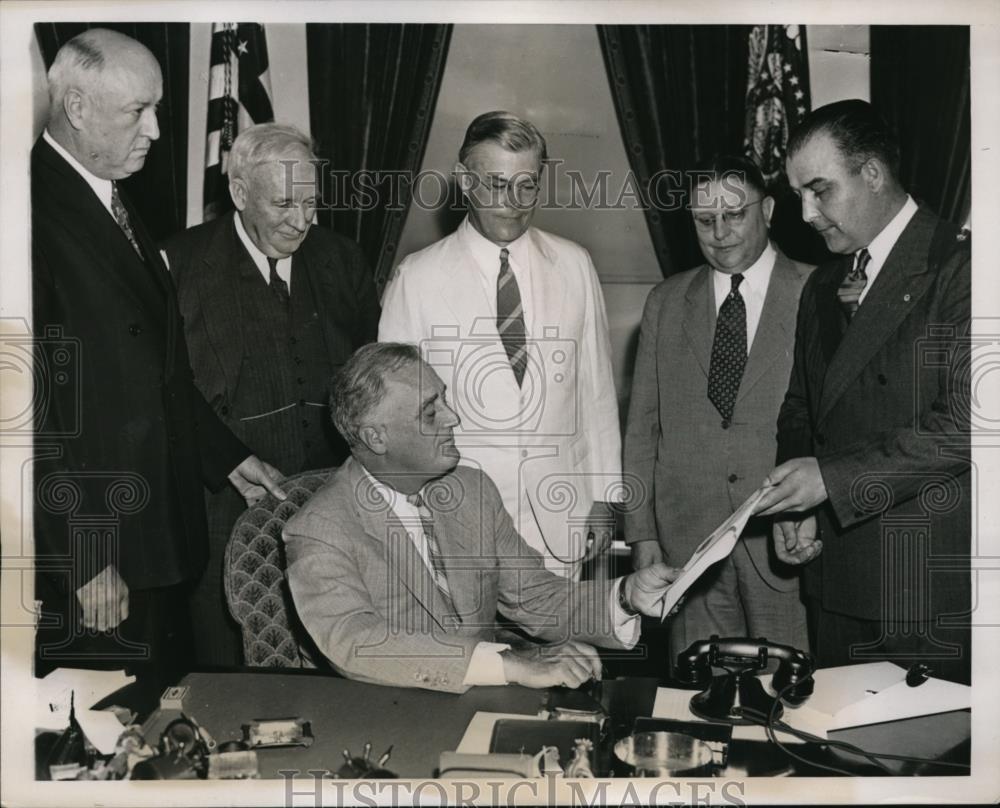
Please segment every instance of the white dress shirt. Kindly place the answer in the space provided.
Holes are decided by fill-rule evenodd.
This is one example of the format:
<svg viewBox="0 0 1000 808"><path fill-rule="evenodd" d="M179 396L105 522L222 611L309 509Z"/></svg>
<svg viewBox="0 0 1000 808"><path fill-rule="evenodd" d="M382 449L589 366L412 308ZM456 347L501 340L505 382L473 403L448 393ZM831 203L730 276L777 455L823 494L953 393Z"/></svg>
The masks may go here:
<svg viewBox="0 0 1000 808"><path fill-rule="evenodd" d="M254 243L247 232L242 222L240 213L236 212L234 216L235 227L237 234L257 268L261 273L266 283L270 285L270 268L267 257ZM285 281L291 291L291 272L292 256L278 259L275 272Z"/></svg>
<svg viewBox="0 0 1000 808"><path fill-rule="evenodd" d="M51 136L46 128L41 137L72 167L76 170L93 190L101 203L110 214L114 217L111 207L113 188L112 181L96 177L81 164L62 146Z"/></svg>
<svg viewBox="0 0 1000 808"><path fill-rule="evenodd" d="M764 250L756 261L742 273L744 280L740 283L739 292L744 301L746 313L747 337L747 350L749 354L760 320L768 287L777 254L772 244L769 241ZM713 277L716 313L717 314L732 288L732 274L713 269Z"/></svg>
<svg viewBox="0 0 1000 808"><path fill-rule="evenodd" d="M862 304L896 242L918 209L917 203L908 194L905 203L894 217L872 241L867 248L870 256L870 260L865 271L868 280L858 299L858 306ZM857 261L857 251L855 257L855 266Z"/></svg>
<svg viewBox="0 0 1000 808"><path fill-rule="evenodd" d="M508 249L508 262L518 284L521 299L526 335L530 340L533 330L531 317L535 309L532 304L530 276L535 250L531 239L527 237L527 231L504 248L498 246L481 235L471 223L471 218L467 216L457 230L458 237L463 245L473 256L487 296L492 302L494 317L496 313L497 283L500 270L500 255L501 249Z"/></svg>
<svg viewBox="0 0 1000 808"><path fill-rule="evenodd" d="M407 530L407 534L433 578L434 569L418 509L407 500L407 496L391 488L375 478L365 468L365 474L376 490L389 505L395 515ZM463 681L464 685L507 685L501 652L510 648L510 644L481 641L475 647ZM634 648L639 636L640 624L638 616L630 616L623 611L618 602L619 578L611 585L609 600L615 636L627 648Z"/></svg>

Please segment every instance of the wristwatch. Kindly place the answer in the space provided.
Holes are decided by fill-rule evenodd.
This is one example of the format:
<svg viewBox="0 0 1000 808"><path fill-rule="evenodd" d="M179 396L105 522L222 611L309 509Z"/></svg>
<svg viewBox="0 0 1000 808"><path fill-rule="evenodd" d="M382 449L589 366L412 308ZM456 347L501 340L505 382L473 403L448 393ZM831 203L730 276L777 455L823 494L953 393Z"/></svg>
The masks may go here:
<svg viewBox="0 0 1000 808"><path fill-rule="evenodd" d="M633 616L637 616L641 613L631 605L625 595L625 583L627 576L621 578L618 588L618 605L625 614L631 617Z"/></svg>

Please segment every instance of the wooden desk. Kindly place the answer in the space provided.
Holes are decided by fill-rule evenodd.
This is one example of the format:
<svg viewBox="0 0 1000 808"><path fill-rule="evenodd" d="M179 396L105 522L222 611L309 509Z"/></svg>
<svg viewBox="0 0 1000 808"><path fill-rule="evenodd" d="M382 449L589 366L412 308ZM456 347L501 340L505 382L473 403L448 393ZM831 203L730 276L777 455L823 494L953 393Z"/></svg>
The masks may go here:
<svg viewBox="0 0 1000 808"><path fill-rule="evenodd" d="M368 741L376 758L393 744L392 756L387 767L403 778L433 777L441 751L455 750L476 711L505 712L536 716L545 692L516 687L477 687L461 695L371 685L311 672L245 672L229 673L191 673L180 682L190 688L184 703L185 711L221 742L242 737L242 725L254 719L298 717L310 720L315 741L311 747L261 749L258 753L261 778L279 778L279 770L297 770L303 776L315 769L336 771L343 762L342 749L358 755ZM967 762L971 715L966 711L918 718L839 732L835 737L874 751ZM623 679L603 683L603 701L612 718L612 732L616 738L629 732L635 716L650 715L658 681L654 679ZM816 775L824 772L789 762L783 752L766 743L732 742L728 776L791 774ZM863 774L879 773L869 765L856 765L856 759L824 754L816 759ZM900 774L924 773L917 764L891 763ZM937 770L935 774L962 774L962 770Z"/></svg>

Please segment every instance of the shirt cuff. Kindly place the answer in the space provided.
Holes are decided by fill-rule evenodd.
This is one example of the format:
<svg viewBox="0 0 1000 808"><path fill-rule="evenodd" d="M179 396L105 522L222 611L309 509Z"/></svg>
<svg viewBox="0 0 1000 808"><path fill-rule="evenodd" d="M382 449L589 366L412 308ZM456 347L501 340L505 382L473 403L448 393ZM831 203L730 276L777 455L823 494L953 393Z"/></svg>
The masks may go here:
<svg viewBox="0 0 1000 808"><path fill-rule="evenodd" d="M614 636L626 650L634 648L638 641L640 633L641 623L639 615L629 615L621 607L618 601L618 594L623 578L617 578L611 583L609 599Z"/></svg>
<svg viewBox="0 0 1000 808"><path fill-rule="evenodd" d="M503 660L499 653L510 648L510 644L487 642L483 641L477 644L473 651L463 682L466 686L491 686L508 684L504 672Z"/></svg>

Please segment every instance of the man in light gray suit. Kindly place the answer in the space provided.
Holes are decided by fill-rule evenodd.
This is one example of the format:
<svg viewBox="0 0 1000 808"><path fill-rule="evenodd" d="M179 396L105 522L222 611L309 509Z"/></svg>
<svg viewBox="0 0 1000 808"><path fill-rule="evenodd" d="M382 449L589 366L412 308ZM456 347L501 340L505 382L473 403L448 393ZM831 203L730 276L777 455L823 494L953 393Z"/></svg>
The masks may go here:
<svg viewBox="0 0 1000 808"><path fill-rule="evenodd" d="M627 478L637 482L625 523L636 569L664 560L673 565L683 566L700 543L760 485L769 472L776 449L776 419L790 376L799 293L812 268L789 260L768 241L768 228L774 206L757 166L741 157L718 157L698 173L691 205L697 236L707 264L668 278L653 289L644 308L623 454ZM794 569L777 562L770 547L769 526L752 519L730 557L711 568L689 592L677 616L669 625L672 659L691 642L713 635L762 637L802 648L807 646L805 614Z"/></svg>
<svg viewBox="0 0 1000 808"><path fill-rule="evenodd" d="M590 678L600 678L601 663L592 644L630 649L639 637L638 614L659 614L659 604L677 571L658 563L625 578L574 583L545 569L543 557L518 534L494 483L481 470L459 465L453 432L460 420L447 402L445 385L412 344L378 343L360 348L335 376L330 401L335 423L351 447L352 456L285 526L289 586L301 621L324 654L347 677L385 684L461 692L473 685L578 686ZM546 644L510 642L498 636L497 612Z"/></svg>

